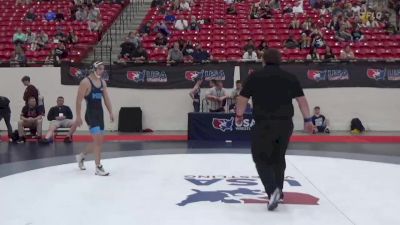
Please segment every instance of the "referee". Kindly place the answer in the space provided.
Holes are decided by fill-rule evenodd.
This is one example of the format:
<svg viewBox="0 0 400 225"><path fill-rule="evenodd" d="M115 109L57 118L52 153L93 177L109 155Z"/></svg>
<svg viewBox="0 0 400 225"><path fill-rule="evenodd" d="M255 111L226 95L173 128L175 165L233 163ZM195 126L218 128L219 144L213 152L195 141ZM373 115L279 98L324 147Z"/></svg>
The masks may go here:
<svg viewBox="0 0 400 225"><path fill-rule="evenodd" d="M293 131L293 125L292 118L294 114L292 99L295 98L303 115L304 121L304 128L306 132L312 133L312 125L308 103L299 82L295 76L281 69L279 65L281 62L281 53L275 49L268 49L264 53L262 57L264 68L251 74L245 82L243 88L237 101L236 116L236 123L241 124L243 120L243 115L248 101L251 96L253 103L253 115L256 123L252 130L252 139L251 148L253 160L261 180L269 197L268 210L273 210L278 206L278 202L283 198L283 194L284 172L286 167L285 156L289 141Z"/></svg>

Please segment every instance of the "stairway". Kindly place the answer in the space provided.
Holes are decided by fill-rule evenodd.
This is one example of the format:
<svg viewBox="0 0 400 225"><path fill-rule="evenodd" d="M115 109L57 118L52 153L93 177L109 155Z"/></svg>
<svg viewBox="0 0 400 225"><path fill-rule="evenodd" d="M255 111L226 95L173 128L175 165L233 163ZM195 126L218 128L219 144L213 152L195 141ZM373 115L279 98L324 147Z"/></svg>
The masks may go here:
<svg viewBox="0 0 400 225"><path fill-rule="evenodd" d="M100 60L107 64L111 63L117 59L120 52L120 45L124 40L128 33L137 29L150 8L151 0L146 0L142 3L135 4L131 2L116 19L111 27L104 34L101 41L100 41L82 62L85 63L91 63L95 60ZM111 59L110 56L110 50L111 52Z"/></svg>

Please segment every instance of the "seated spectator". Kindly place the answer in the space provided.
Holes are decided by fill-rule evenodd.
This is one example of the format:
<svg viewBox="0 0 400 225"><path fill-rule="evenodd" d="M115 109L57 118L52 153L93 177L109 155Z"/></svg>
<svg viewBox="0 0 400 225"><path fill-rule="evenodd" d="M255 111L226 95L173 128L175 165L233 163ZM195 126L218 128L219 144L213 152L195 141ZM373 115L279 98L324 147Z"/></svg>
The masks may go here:
<svg viewBox="0 0 400 225"><path fill-rule="evenodd" d="M135 49L135 47L133 43L128 38L125 38L125 42L124 42L120 45L121 49L120 55L119 57L120 61L130 61L132 57L132 54Z"/></svg>
<svg viewBox="0 0 400 225"><path fill-rule="evenodd" d="M360 16L360 12L361 8L359 4L353 4L352 8L351 8L353 12L353 15L356 16Z"/></svg>
<svg viewBox="0 0 400 225"><path fill-rule="evenodd" d="M325 42L323 38L321 33L317 33L314 35L312 35L313 39L312 37L312 42L311 46L317 48L321 48L325 46Z"/></svg>
<svg viewBox="0 0 400 225"><path fill-rule="evenodd" d="M322 54L321 58L324 60L332 60L336 59L336 57L333 53L331 48L329 46L325 46L325 52L323 56Z"/></svg>
<svg viewBox="0 0 400 225"><path fill-rule="evenodd" d="M267 4L273 9L279 10L280 8L280 4L279 0L272 0Z"/></svg>
<svg viewBox="0 0 400 225"><path fill-rule="evenodd" d="M87 19L91 21L95 21L100 18L101 20L101 14L99 8L95 7L94 6L90 4L89 6L88 4L88 14Z"/></svg>
<svg viewBox="0 0 400 225"><path fill-rule="evenodd" d="M172 63L178 63L183 62L183 54L181 50L179 48L179 43L177 42L175 42L172 49L169 50L167 58L167 62L171 64Z"/></svg>
<svg viewBox="0 0 400 225"><path fill-rule="evenodd" d="M320 16L320 17L317 22L316 25L316 27L321 28L319 29L323 28L327 28L328 26L327 22L325 18L325 16L321 15Z"/></svg>
<svg viewBox="0 0 400 225"><path fill-rule="evenodd" d="M158 24L157 25L154 30L155 33L159 33L159 32L163 34L165 36L169 36L171 33L166 25L164 21L162 21Z"/></svg>
<svg viewBox="0 0 400 225"><path fill-rule="evenodd" d="M174 24L176 20L176 17L174 16L172 11L167 11L167 14L164 19L166 24Z"/></svg>
<svg viewBox="0 0 400 225"><path fill-rule="evenodd" d="M139 34L137 34L139 33L135 31L133 32L129 32L128 36L127 38L129 42L133 43L134 47L137 48L141 42L141 38Z"/></svg>
<svg viewBox="0 0 400 225"><path fill-rule="evenodd" d="M352 39L352 35L346 31L343 27L341 27L338 32L337 32L335 37L337 41L344 42L353 40Z"/></svg>
<svg viewBox="0 0 400 225"><path fill-rule="evenodd" d="M250 19L259 19L260 17L259 13L258 8L254 3L251 8L250 15Z"/></svg>
<svg viewBox="0 0 400 225"><path fill-rule="evenodd" d="M293 19L290 24L289 28L292 29L299 29L300 27L300 22L297 16L297 15L296 13Z"/></svg>
<svg viewBox="0 0 400 225"><path fill-rule="evenodd" d="M293 9L293 13L298 14L302 14L304 12L303 7L303 0L300 0L294 4Z"/></svg>
<svg viewBox="0 0 400 225"><path fill-rule="evenodd" d="M340 21L339 21L337 16L334 16L328 25L328 28L332 30L339 31L340 27Z"/></svg>
<svg viewBox="0 0 400 225"><path fill-rule="evenodd" d="M327 10L325 6L324 3L319 11L321 16L322 15L327 15L329 13L328 8Z"/></svg>
<svg viewBox="0 0 400 225"><path fill-rule="evenodd" d="M101 18L100 17L95 20L91 20L93 21L89 20L88 23L88 27L90 32L100 32L102 30L103 26Z"/></svg>
<svg viewBox="0 0 400 225"><path fill-rule="evenodd" d="M68 50L67 50L65 45L63 44L65 43L59 43L57 47L55 48L55 52L56 56L57 56L61 59L63 59L67 57L68 55Z"/></svg>
<svg viewBox="0 0 400 225"><path fill-rule="evenodd" d="M207 91L206 96L207 101L208 99L209 111L212 112L225 112L224 106L226 105L226 99L230 97L228 95L227 93L223 87L223 82L218 80L211 80L210 83L211 88Z"/></svg>
<svg viewBox="0 0 400 225"><path fill-rule="evenodd" d="M317 48L313 47L315 48L311 48L310 51L310 52L306 57L307 60L317 61L320 60L320 57L317 51Z"/></svg>
<svg viewBox="0 0 400 225"><path fill-rule="evenodd" d="M139 44L137 47L138 48L134 48L131 55L131 59L136 62L144 62L148 60L148 55L146 51L140 43Z"/></svg>
<svg viewBox="0 0 400 225"><path fill-rule="evenodd" d="M249 48L243 55L242 57L243 61L257 61L258 57L257 58L257 53L251 48Z"/></svg>
<svg viewBox="0 0 400 225"><path fill-rule="evenodd" d="M179 10L184 11L191 11L191 9L189 3L184 0L180 0L179 9Z"/></svg>
<svg viewBox="0 0 400 225"><path fill-rule="evenodd" d="M273 13L272 8L268 5L267 5L264 3L259 5L259 18L270 19L273 17Z"/></svg>
<svg viewBox="0 0 400 225"><path fill-rule="evenodd" d="M28 5L32 3L32 1L30 0L16 0L16 4L17 6L20 5Z"/></svg>
<svg viewBox="0 0 400 225"><path fill-rule="evenodd" d="M311 44L311 39L310 37L305 34L307 33L302 33L301 35L301 39L299 41L299 45L300 49L303 49L310 48Z"/></svg>
<svg viewBox="0 0 400 225"><path fill-rule="evenodd" d="M19 45L18 44L15 48L15 50L14 54L10 60L10 62L16 65L23 67L27 65L27 59L22 47Z"/></svg>
<svg viewBox="0 0 400 225"><path fill-rule="evenodd" d="M31 45L31 47L30 45L32 51L36 50L34 49L36 48L32 48L32 46L36 39L36 33L32 32L30 28L27 28L26 31L26 44Z"/></svg>
<svg viewBox="0 0 400 225"><path fill-rule="evenodd" d="M34 8L30 8L26 15L25 19L28 21L32 22L36 20L37 16L35 12L35 9Z"/></svg>
<svg viewBox="0 0 400 225"><path fill-rule="evenodd" d="M304 34L305 32L308 36L310 34L312 29L313 25L312 21L310 17L308 17L306 21L304 21L301 27L303 31Z"/></svg>
<svg viewBox="0 0 400 225"><path fill-rule="evenodd" d="M86 11L85 10L83 7L79 7L77 12L75 13L75 17L76 21L81 21L83 22L87 20L88 18L88 12Z"/></svg>
<svg viewBox="0 0 400 225"><path fill-rule="evenodd" d="M178 20L177 19L174 26L175 28L176 29L181 31L189 29L188 28L188 21L184 19L182 18L184 17L180 17Z"/></svg>
<svg viewBox="0 0 400 225"><path fill-rule="evenodd" d="M364 38L364 36L359 27L356 27L354 31L352 33L353 41L358 42L358 41L362 41Z"/></svg>
<svg viewBox="0 0 400 225"><path fill-rule="evenodd" d="M262 40L264 41L261 41L257 49L258 58L262 58L260 57L264 54L264 50L265 51L269 48L268 45L268 44L266 40Z"/></svg>
<svg viewBox="0 0 400 225"><path fill-rule="evenodd" d="M192 42L192 41L189 40L184 46L182 49L183 55L186 56L191 55L194 51L194 46Z"/></svg>
<svg viewBox="0 0 400 225"><path fill-rule="evenodd" d="M57 43L63 42L61 43L66 43L67 36L63 31L61 27L57 27L56 30L56 32L54 36L54 41L52 42Z"/></svg>
<svg viewBox="0 0 400 225"><path fill-rule="evenodd" d="M69 44L74 44L78 43L78 39L79 40L77 35L76 34L74 30L71 30L71 32L70 30L66 39L66 43Z"/></svg>
<svg viewBox="0 0 400 225"><path fill-rule="evenodd" d="M156 38L155 41L155 45L159 47L164 47L166 46L168 41L166 37L161 33L158 33Z"/></svg>
<svg viewBox="0 0 400 225"><path fill-rule="evenodd" d="M40 30L42 31L36 36L36 40L34 44L32 44L36 47L33 47L37 50L38 49L42 49L46 48L46 46L48 42L49 41L48 36L45 32L44 30Z"/></svg>
<svg viewBox="0 0 400 225"><path fill-rule="evenodd" d="M42 119L43 113L37 105L36 99L34 97L30 97L28 100L28 104L23 107L20 118L20 121L18 121L18 130L19 138L16 143L23 143L25 138L24 128L30 128L32 133L36 133L37 137L41 138L42 132Z"/></svg>
<svg viewBox="0 0 400 225"><path fill-rule="evenodd" d="M199 44L198 44L195 49L193 53L191 55L192 58L194 63L200 63L208 61L212 59L211 55L206 51L201 48L203 47Z"/></svg>
<svg viewBox="0 0 400 225"><path fill-rule="evenodd" d="M56 17L56 13L49 9L47 13L45 15L45 19L47 22L51 22L55 21Z"/></svg>
<svg viewBox="0 0 400 225"><path fill-rule="evenodd" d="M55 21L56 21L60 22L65 20L64 15L62 12L63 11L59 9L56 14L56 16Z"/></svg>
<svg viewBox="0 0 400 225"><path fill-rule="evenodd" d="M352 50L348 44L342 51L341 49L340 58L342 60L354 60L355 58L354 52Z"/></svg>
<svg viewBox="0 0 400 225"><path fill-rule="evenodd" d="M343 21L342 21L340 26L343 27L345 28L343 29L349 30L347 29L352 29L352 25L348 19L346 18L344 18Z"/></svg>
<svg viewBox="0 0 400 225"><path fill-rule="evenodd" d="M149 35L151 32L151 26L152 22L150 21L149 21L143 25L140 29L139 31L140 35Z"/></svg>
<svg viewBox="0 0 400 225"><path fill-rule="evenodd" d="M191 16L191 20L189 25L188 28L190 30L195 31L199 31L200 29L199 23L196 21L196 17L195 16Z"/></svg>
<svg viewBox="0 0 400 225"><path fill-rule="evenodd" d="M364 25L364 27L369 28L378 28L380 26L378 22L377 22L373 16L372 16L368 18L368 20Z"/></svg>
<svg viewBox="0 0 400 225"><path fill-rule="evenodd" d="M18 28L16 31L16 33L14 33L13 38L13 42L15 45L19 45L23 44L22 45L26 43L27 38L26 34L22 32L21 28Z"/></svg>
<svg viewBox="0 0 400 225"><path fill-rule="evenodd" d="M317 105L314 109L314 114L311 119L312 119L313 127L314 125L313 131L314 135L316 133L330 133L329 126L329 122L324 115L320 114L320 107L318 106Z"/></svg>
<svg viewBox="0 0 400 225"><path fill-rule="evenodd" d="M48 121L50 121L50 125L48 131L45 136L40 142L40 143L45 144L52 142L54 132L59 128L70 128L68 135L64 138L64 142L68 143L72 142L72 136L76 129L76 125L74 127L73 114L69 106L64 105L64 98L61 96L57 98L57 105L51 108L50 109L47 116Z"/></svg>
<svg viewBox="0 0 400 225"><path fill-rule="evenodd" d="M55 54L55 50L53 49L54 50L50 50L48 55L45 59L45 65L50 66L58 66L61 62L59 57Z"/></svg>
<svg viewBox="0 0 400 225"><path fill-rule="evenodd" d="M254 46L254 41L252 39L248 39L247 42L247 43L244 47L244 51L248 51L250 49L255 51L256 49L255 44Z"/></svg>
<svg viewBox="0 0 400 225"><path fill-rule="evenodd" d="M289 34L289 35L288 39L284 41L284 47L289 48L287 49L292 49L300 47L299 46L299 44L295 39L293 35L294 34Z"/></svg>
<svg viewBox="0 0 400 225"><path fill-rule="evenodd" d="M288 4L284 6L283 10L283 14L288 13L292 13L293 11L292 4Z"/></svg>
<svg viewBox="0 0 400 225"><path fill-rule="evenodd" d="M237 11L234 4L229 4L229 7L227 9L227 14L230 15L237 15Z"/></svg>

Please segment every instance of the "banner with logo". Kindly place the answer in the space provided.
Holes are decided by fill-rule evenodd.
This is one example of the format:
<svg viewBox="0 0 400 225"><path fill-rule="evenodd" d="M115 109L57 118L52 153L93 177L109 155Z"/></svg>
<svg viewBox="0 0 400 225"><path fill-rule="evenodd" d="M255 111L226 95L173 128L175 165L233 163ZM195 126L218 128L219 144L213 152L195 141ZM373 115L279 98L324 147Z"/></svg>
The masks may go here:
<svg viewBox="0 0 400 225"><path fill-rule="evenodd" d="M396 62L351 62L329 63L305 63L294 63L282 64L281 68L286 71L297 76L303 88L318 88L341 87L366 87L389 88L400 88L400 63ZM243 81L251 73L262 68L261 63L244 63L240 64L241 78Z"/></svg>
<svg viewBox="0 0 400 225"><path fill-rule="evenodd" d="M237 64L229 63L222 63L220 64L184 64L172 66L168 66L159 64L129 65L114 65L106 67L106 75L109 87L145 89L177 89L192 88L196 80L201 79L207 81L215 79L216 80L223 80L225 88L233 88L234 66ZM88 75L90 66L86 64L63 64L61 67L61 83L64 85L77 85L81 79ZM208 87L208 82L203 82L203 87Z"/></svg>
<svg viewBox="0 0 400 225"><path fill-rule="evenodd" d="M189 140L219 140L223 141L228 140L236 140L249 141L251 128L255 124L255 120L253 119L251 114L245 114L243 123L239 125L235 124L235 115L232 113L188 113L188 136Z"/></svg>

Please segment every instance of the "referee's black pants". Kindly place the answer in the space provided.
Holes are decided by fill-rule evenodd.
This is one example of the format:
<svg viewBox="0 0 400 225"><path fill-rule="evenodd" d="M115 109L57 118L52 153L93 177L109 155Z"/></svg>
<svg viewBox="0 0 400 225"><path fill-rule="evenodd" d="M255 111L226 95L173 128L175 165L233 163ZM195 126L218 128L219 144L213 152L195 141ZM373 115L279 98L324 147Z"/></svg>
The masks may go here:
<svg viewBox="0 0 400 225"><path fill-rule="evenodd" d="M252 142L251 146L253 159L260 178L265 188L266 193L270 196L278 186L281 190L283 189L284 177L285 177L284 173L286 168L285 154L288 146L289 140L293 131L293 123L291 119L289 120L256 120L256 123L252 130Z"/></svg>

